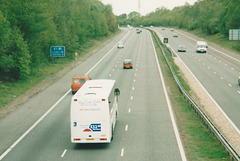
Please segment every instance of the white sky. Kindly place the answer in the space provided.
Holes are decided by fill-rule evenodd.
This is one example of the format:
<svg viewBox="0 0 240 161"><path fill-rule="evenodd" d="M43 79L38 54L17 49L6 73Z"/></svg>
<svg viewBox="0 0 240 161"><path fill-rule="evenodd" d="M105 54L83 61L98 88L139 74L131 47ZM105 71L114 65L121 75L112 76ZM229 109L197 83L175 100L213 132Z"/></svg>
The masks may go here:
<svg viewBox="0 0 240 161"><path fill-rule="evenodd" d="M105 4L109 4L111 5L113 9L113 13L116 15L120 15L124 13L128 14L133 11L135 11L139 12L138 9L138 1L140 1L140 12L142 15L146 15L148 13L155 11L155 9L160 7L164 7L171 10L175 7L178 6L182 6L187 2L191 5L192 5L198 0L99 0Z"/></svg>

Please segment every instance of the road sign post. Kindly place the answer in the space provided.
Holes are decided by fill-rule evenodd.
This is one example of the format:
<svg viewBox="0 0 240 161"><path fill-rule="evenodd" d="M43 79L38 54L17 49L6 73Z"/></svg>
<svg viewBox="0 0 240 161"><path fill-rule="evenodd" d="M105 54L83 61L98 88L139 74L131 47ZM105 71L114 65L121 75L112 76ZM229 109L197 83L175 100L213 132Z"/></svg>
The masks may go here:
<svg viewBox="0 0 240 161"><path fill-rule="evenodd" d="M168 38L164 38L163 41L164 39L164 43L168 43Z"/></svg>

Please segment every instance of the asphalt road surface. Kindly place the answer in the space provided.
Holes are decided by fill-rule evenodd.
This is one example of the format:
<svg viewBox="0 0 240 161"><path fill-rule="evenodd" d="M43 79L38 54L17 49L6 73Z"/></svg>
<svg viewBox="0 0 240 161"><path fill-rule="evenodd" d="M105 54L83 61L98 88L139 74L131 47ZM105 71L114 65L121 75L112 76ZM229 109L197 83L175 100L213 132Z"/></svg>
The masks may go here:
<svg viewBox="0 0 240 161"><path fill-rule="evenodd" d="M238 84L238 80L240 77L240 55L231 51L225 49L218 45L212 43L208 43L207 53L196 53L196 42L202 40L202 39L191 34L179 30L171 31L171 29L167 29L163 30L162 28L155 28L154 30L161 34L164 38L165 37L169 38L169 44L200 82L217 103L224 112L235 127L240 135L240 116L239 118L240 110L240 87ZM179 45L186 45L186 52L178 52L177 47ZM177 33L179 37L173 37L173 33Z"/></svg>
<svg viewBox="0 0 240 161"><path fill-rule="evenodd" d="M55 160L92 161L153 161L159 160L163 161L175 160L185 160L185 157L180 140L171 111L167 96L164 92L164 85L156 58L151 37L149 32L145 30L137 35L135 29L129 30L125 30L111 42L98 51L92 56L68 73L54 83L45 90L36 95L5 118L0 121L0 160L13 161L51 161ZM113 140L110 144L72 144L70 140L70 103L72 96L70 89L71 78L75 75L83 75L88 74L93 79L112 79L116 80L118 88L122 91L119 100L119 113ZM122 69L122 63L124 59L133 59L133 69ZM124 49L117 49L116 45L118 41L124 41Z"/></svg>

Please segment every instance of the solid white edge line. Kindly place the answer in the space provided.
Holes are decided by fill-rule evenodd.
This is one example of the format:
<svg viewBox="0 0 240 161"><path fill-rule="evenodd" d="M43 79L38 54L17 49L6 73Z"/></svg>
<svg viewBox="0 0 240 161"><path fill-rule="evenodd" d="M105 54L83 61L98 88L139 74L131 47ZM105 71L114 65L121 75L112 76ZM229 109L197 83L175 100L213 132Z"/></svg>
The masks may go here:
<svg viewBox="0 0 240 161"><path fill-rule="evenodd" d="M98 62L84 75L88 75L100 62L107 56L108 56L109 53L114 49L116 45L114 45L113 48L110 49ZM125 39L126 36L129 35L130 32L129 32L119 41L123 41L121 40Z"/></svg>
<svg viewBox="0 0 240 161"><path fill-rule="evenodd" d="M209 46L209 48L210 48L218 52L219 53L220 53L225 56L231 58L231 59L236 61L239 62L240 62L240 60L237 59L222 52L214 48ZM190 37L180 32L177 32L180 34L192 40L197 41L197 40Z"/></svg>
<svg viewBox="0 0 240 161"><path fill-rule="evenodd" d="M240 133L240 131L237 127L231 120L227 115L218 104L214 99L208 92L205 88L196 77L187 66L182 60L179 56L178 57L180 60L191 74L194 78L199 84L202 88L207 94L217 107L222 113L234 128L238 133L239 135Z"/></svg>
<svg viewBox="0 0 240 161"><path fill-rule="evenodd" d="M26 132L11 145L0 157L0 160L2 160L16 145L29 133L45 118L58 104L62 101L71 90L70 88L54 105L43 115L29 128Z"/></svg>
<svg viewBox="0 0 240 161"><path fill-rule="evenodd" d="M53 106L43 115L30 127L27 131L12 144L2 155L1 153L0 160L2 160L18 143L34 128L48 115L58 104L59 103L62 101L71 90L72 89L69 89ZM112 49L110 49L108 53L106 53L92 68L84 75L88 75L102 60L114 49L116 45L114 45ZM126 35L119 41L121 41L128 35L129 35L130 32L128 31Z"/></svg>
<svg viewBox="0 0 240 161"><path fill-rule="evenodd" d="M158 59L154 44L152 38L152 36L150 35L153 48L158 69L162 83L162 85L164 92L168 107L170 115L171 120L173 127L174 131L178 146L182 160L183 161L187 161L186 157L182 143L178 130L174 116L172 109L172 108L168 94L165 84L161 70L161 69Z"/></svg>

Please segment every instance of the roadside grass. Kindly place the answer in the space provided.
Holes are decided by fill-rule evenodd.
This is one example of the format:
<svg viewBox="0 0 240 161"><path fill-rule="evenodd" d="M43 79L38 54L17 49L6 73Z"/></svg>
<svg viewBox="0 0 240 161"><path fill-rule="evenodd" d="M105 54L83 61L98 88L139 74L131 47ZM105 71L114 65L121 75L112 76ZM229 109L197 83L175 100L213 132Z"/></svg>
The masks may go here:
<svg viewBox="0 0 240 161"><path fill-rule="evenodd" d="M197 30L189 31L185 30L183 31L189 32L193 34L203 38L209 41L217 44L223 47L234 51L239 54L240 54L240 45L239 41L233 41L229 40L229 38L225 36L224 35L219 33L214 35L210 35L204 34L201 30Z"/></svg>
<svg viewBox="0 0 240 161"><path fill-rule="evenodd" d="M153 38L161 67L164 77L165 82L166 84L173 108L175 117L184 147L185 152L186 154L187 160L198 161L206 161L231 160L229 155L221 144L204 124L201 120L199 116L194 110L187 102L182 94L181 94L168 66L161 52L160 48L157 44L155 39ZM190 88L181 76L179 69L174 63L173 59L164 46L165 52L179 79L184 88L189 92Z"/></svg>
<svg viewBox="0 0 240 161"><path fill-rule="evenodd" d="M0 94L1 92L0 99L0 109L4 107L18 97L24 94L25 92L44 80L49 77L52 77L60 71L69 66L73 63L76 63L74 56L72 59L68 58L54 58L54 63L50 63L38 66L33 69L34 70L32 74L26 80L22 81L13 81L15 80L8 81L0 80ZM89 56L87 54L91 51L95 50L105 42L119 33L120 31L119 32L112 34L111 34L107 37L101 38L97 40L91 40L87 43L79 50L80 52L79 57L78 55L78 60L85 56ZM69 83L70 85L70 81L69 79Z"/></svg>
<svg viewBox="0 0 240 161"><path fill-rule="evenodd" d="M1 92L0 99L0 108L1 108L12 101L19 96L23 94L32 87L39 83L47 77L53 75L64 68L66 66L71 62L68 61L66 61L60 64L57 64L57 62L54 64L49 64L46 66L39 66L37 70L37 73L32 74L34 75L29 76L27 80L23 81L19 81L13 82L15 81L8 82L4 82L0 83L0 94Z"/></svg>

